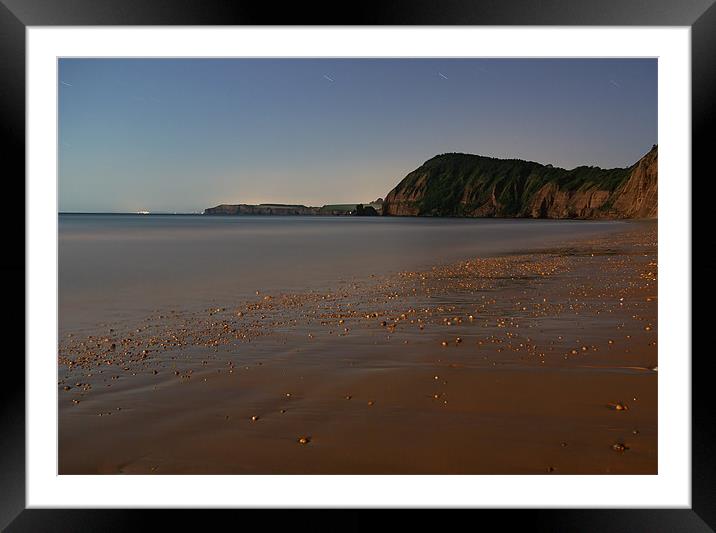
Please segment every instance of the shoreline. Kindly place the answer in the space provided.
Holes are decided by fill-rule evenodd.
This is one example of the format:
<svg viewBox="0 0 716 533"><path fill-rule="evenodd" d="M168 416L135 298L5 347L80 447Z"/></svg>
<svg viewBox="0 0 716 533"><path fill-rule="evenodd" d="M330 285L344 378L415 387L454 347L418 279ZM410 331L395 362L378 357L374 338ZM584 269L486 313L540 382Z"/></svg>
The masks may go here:
<svg viewBox="0 0 716 533"><path fill-rule="evenodd" d="M255 300L232 308L207 308L202 312L161 314L132 331L108 331L90 338L62 338L59 357L59 473L336 473L494 473L656 473L656 295L656 223L633 223L614 234L545 250L474 259L376 278L373 282L348 282L334 293L259 294Z"/></svg>
<svg viewBox="0 0 716 533"><path fill-rule="evenodd" d="M286 293L339 287L346 280L369 281L371 274L384 275L404 269L425 269L470 257L487 257L521 250L527 252L575 238L608 234L628 227L628 222L488 220L377 218L365 223L352 218L211 217L207 218L159 216L149 220L141 216L60 217L59 240L59 334L100 331L103 324L126 323L168 310L197 310L203 306L234 306L244 300L254 298L256 289ZM244 252L248 246L253 252L254 260Z"/></svg>

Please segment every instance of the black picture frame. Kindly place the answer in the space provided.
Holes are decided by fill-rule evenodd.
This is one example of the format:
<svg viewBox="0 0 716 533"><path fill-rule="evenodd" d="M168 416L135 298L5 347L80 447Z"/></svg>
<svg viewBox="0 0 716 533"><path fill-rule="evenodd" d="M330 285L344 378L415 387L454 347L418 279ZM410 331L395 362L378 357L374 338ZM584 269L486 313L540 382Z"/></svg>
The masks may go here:
<svg viewBox="0 0 716 533"><path fill-rule="evenodd" d="M30 216L31 206L26 206L24 187L18 176L25 176L25 32L27 26L178 25L524 25L687 26L691 28L692 78L692 174L701 176L698 195L693 195L692 210L693 242L710 243L708 224L694 225L693 214L709 212L709 186L713 179L708 167L712 149L707 132L716 115L716 8L713 0L518 0L486 1L452 0L442 1L412 0L323 5L285 4L205 0L0 0L0 127L4 133L3 166L5 172L6 228L17 228L17 205L22 197L26 216ZM499 520L502 528L524 527L532 531L711 531L716 529L716 460L711 449L714 438L710 366L712 354L692 349L692 507L688 509L600 509L481 511L481 516ZM0 526L8 531L119 531L146 527L148 515L158 511L112 510L25 509L25 379L25 364L20 356L5 354L3 365L4 380L0 388L1 427L0 432ZM294 518L296 512L275 514L266 523L266 514L261 512L262 527L271 526L274 517L293 528L305 526L349 530L373 527L384 513L354 510L338 515L334 512L322 513L320 518ZM206 528L218 515L183 511L161 514L163 527ZM25 253L21 262L15 253L3 262L3 272L8 284L25 276ZM418 512L411 515L421 526L445 529L445 515L437 516ZM708 281L714 272L711 260L692 262L692 278ZM21 314L17 307L6 305L15 315L4 324L11 337L19 338ZM693 312L693 333L708 328L710 316ZM699 295L708 302L715 289L707 282L699 286ZM230 511L221 511L218 519L225 520ZM20 190L6 193L11 183ZM244 511L244 516L258 516L254 511ZM464 513L457 513L457 520L464 520Z"/></svg>

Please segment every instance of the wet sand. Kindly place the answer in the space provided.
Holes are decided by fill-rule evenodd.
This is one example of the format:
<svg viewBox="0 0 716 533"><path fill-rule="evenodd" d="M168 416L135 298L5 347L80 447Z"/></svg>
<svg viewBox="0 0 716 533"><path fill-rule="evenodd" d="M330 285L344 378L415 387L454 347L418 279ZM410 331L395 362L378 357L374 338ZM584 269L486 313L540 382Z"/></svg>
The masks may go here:
<svg viewBox="0 0 716 533"><path fill-rule="evenodd" d="M165 309L134 323L108 324L92 336L67 334L59 340L59 474L657 474L657 223L634 222L619 233L534 252L473 259L417 271L343 282L330 291L281 294L260 287L254 299L196 311Z"/></svg>

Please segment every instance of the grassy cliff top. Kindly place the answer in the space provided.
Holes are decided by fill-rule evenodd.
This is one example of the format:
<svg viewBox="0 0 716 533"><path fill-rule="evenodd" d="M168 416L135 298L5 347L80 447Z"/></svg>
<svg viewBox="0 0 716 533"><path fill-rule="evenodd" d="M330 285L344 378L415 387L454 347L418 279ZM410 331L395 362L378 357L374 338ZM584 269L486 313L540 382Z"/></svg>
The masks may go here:
<svg viewBox="0 0 716 533"><path fill-rule="evenodd" d="M499 200L509 212L517 212L527 199L547 183L553 183L562 190L579 190L595 186L602 190L613 191L625 181L633 167L608 169L591 166L580 166L570 170L519 159L504 159L461 153L446 153L434 157L406 176L394 190L398 195L402 191L409 191L421 180L425 180L425 190L420 202L420 211L424 213L452 213L466 190L471 190L476 198L486 198L495 191Z"/></svg>

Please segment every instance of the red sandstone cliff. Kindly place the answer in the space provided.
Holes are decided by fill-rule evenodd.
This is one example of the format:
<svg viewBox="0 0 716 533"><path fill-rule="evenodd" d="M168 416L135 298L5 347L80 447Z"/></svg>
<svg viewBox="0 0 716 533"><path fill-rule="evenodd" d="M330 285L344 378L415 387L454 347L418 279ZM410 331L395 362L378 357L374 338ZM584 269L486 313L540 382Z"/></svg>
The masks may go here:
<svg viewBox="0 0 716 533"><path fill-rule="evenodd" d="M464 154L446 154L432 159L408 175L385 197L382 214L398 216L439 216L603 219L608 218L656 218L657 211L658 147L654 147L630 168L605 170L594 167L580 167L568 170L517 160L502 160Z"/></svg>

